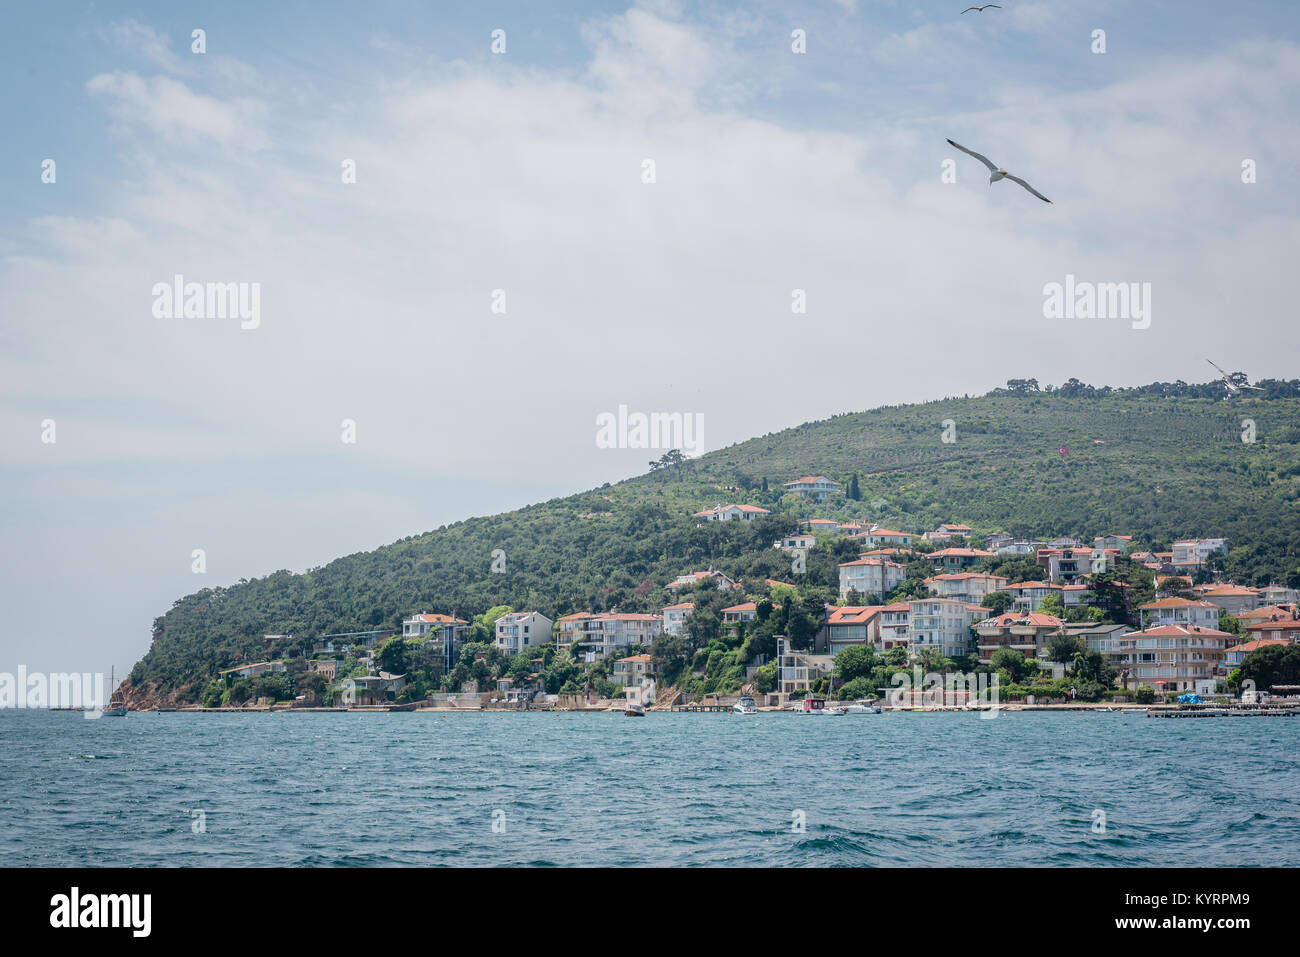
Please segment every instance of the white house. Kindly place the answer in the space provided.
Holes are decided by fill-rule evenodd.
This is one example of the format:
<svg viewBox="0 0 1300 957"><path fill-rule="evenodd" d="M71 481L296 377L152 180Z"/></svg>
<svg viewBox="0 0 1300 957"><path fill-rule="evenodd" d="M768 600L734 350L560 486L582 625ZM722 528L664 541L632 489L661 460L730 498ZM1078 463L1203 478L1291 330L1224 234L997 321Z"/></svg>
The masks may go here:
<svg viewBox="0 0 1300 957"><path fill-rule="evenodd" d="M686 623L688 616L694 611L695 605L692 601L663 607L661 611L663 622L663 633L673 635L681 635L686 634Z"/></svg>
<svg viewBox="0 0 1300 957"><path fill-rule="evenodd" d="M1140 619L1144 628L1160 626L1188 626L1211 630L1217 630L1220 608L1215 604L1205 601L1198 601L1177 597L1170 597L1157 600L1140 606Z"/></svg>
<svg viewBox="0 0 1300 957"><path fill-rule="evenodd" d="M537 612L515 612L504 615L497 620L496 627L495 643L505 654L512 655L531 650L537 646L549 642L551 637L552 620Z"/></svg>
<svg viewBox="0 0 1300 957"><path fill-rule="evenodd" d="M1037 612L1043 601L1048 595L1054 594L1063 599L1063 591L1062 586L1047 582L1026 582L1008 586L1004 589L1013 597L1012 609L1021 613Z"/></svg>
<svg viewBox="0 0 1300 957"><path fill-rule="evenodd" d="M1008 582L1007 577L975 572L960 572L934 576L925 580L924 584L932 590L937 597L951 599L972 604L979 604L988 594L1006 589Z"/></svg>
<svg viewBox="0 0 1300 957"><path fill-rule="evenodd" d="M983 620L988 614L988 609L961 601L942 598L928 598L909 601L910 610L909 624L910 650L915 655L927 649L934 649L944 656L952 658L967 655L975 648L970 626L976 621Z"/></svg>
<svg viewBox="0 0 1300 957"><path fill-rule="evenodd" d="M800 549L809 550L815 547L816 543L816 539L812 534L800 533L783 538L774 543L774 548L787 550L792 549Z"/></svg>
<svg viewBox="0 0 1300 957"><path fill-rule="evenodd" d="M1194 568L1204 565L1210 556L1214 554L1226 554L1228 549L1226 540L1221 538L1207 539L1181 540L1174 542L1172 546L1172 564L1177 568Z"/></svg>
<svg viewBox="0 0 1300 957"><path fill-rule="evenodd" d="M744 504L732 504L728 505L720 505L693 514L692 517L701 518L710 521L726 521L735 520L748 522L760 516L770 514L769 510L756 506Z"/></svg>
<svg viewBox="0 0 1300 957"><path fill-rule="evenodd" d="M822 501L830 494L844 494L841 484L820 475L802 477L793 481L784 483L784 487L787 492L796 494L804 498L812 496L818 501Z"/></svg>
<svg viewBox="0 0 1300 957"><path fill-rule="evenodd" d="M902 564L882 558L863 558L852 562L842 563L838 566L840 579L840 598L846 598L852 590L864 595L874 595L882 599L905 579L905 570Z"/></svg>

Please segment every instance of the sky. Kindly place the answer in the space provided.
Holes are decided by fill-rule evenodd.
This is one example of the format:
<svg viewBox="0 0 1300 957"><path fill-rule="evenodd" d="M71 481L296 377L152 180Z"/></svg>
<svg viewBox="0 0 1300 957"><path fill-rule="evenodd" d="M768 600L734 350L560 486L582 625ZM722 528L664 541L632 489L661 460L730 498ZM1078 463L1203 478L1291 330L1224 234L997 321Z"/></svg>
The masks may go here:
<svg viewBox="0 0 1300 957"><path fill-rule="evenodd" d="M1298 330L1292 279L1298 222L1300 31L1289 3L1019 2L961 15L962 2L530 3L377 3L15 4L0 40L0 515L0 671L126 671L148 648L152 621L182 595L287 568L298 571L474 515L491 514L637 475L660 450L599 447L596 417L626 409L700 416L703 452L841 412L987 391L1013 377L1118 385L1211 378L1206 358L1255 378L1295 378ZM1045 316L1045 286L1067 279L1149 289L1149 320ZM257 320L167 313L157 290L180 275L188 282L258 284ZM948 137L986 155L1052 199L1050 206L946 144Z"/></svg>

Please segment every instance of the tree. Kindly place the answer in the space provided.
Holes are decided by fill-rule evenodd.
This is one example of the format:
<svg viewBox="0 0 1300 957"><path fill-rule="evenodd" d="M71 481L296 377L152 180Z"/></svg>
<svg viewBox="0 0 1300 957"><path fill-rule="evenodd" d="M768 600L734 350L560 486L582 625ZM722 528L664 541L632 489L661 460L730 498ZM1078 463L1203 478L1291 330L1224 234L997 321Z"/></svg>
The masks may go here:
<svg viewBox="0 0 1300 957"><path fill-rule="evenodd" d="M994 652L990 660L990 666L996 670L1002 670L1007 672L1013 682L1017 682L1029 672L1028 664L1024 656L1020 651L1013 649L1001 649Z"/></svg>
<svg viewBox="0 0 1300 957"><path fill-rule="evenodd" d="M406 670L406 641L400 636L392 636L382 644L376 656L376 662L380 670L394 674L404 674Z"/></svg>
<svg viewBox="0 0 1300 957"><path fill-rule="evenodd" d="M982 606L990 609L990 617L996 617L1002 615L1015 602L1013 597L1008 591L996 591L986 595L981 602Z"/></svg>
<svg viewBox="0 0 1300 957"><path fill-rule="evenodd" d="M879 659L873 648L867 645L851 645L840 650L834 659L835 675L842 681L849 682L857 678L869 676L879 664Z"/></svg>
<svg viewBox="0 0 1300 957"><path fill-rule="evenodd" d="M851 476L846 493L846 499L857 501L861 498L858 475L855 471Z"/></svg>
<svg viewBox="0 0 1300 957"><path fill-rule="evenodd" d="M1041 602L1038 609L1038 613L1064 619L1065 615L1065 608L1064 603L1061 597L1055 594L1048 594Z"/></svg>
<svg viewBox="0 0 1300 957"><path fill-rule="evenodd" d="M1087 650L1083 640L1063 632L1059 632L1050 636L1046 648L1045 657L1049 660L1063 663L1075 661L1075 656Z"/></svg>

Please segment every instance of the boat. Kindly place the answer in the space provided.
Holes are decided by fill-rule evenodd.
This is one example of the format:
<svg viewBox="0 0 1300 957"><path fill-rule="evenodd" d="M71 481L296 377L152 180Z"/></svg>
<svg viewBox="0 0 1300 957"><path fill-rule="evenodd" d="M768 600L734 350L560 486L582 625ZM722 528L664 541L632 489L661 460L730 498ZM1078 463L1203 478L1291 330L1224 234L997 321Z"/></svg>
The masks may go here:
<svg viewBox="0 0 1300 957"><path fill-rule="evenodd" d="M628 700L625 710L625 716L634 717L643 717L646 713L645 701L654 702L655 685L653 678L644 685L638 687L628 686L625 690ZM632 696L633 690L637 692L635 701Z"/></svg>
<svg viewBox="0 0 1300 957"><path fill-rule="evenodd" d="M757 710L754 699L750 696L741 696L733 706L732 713L737 714L756 714Z"/></svg>
<svg viewBox="0 0 1300 957"><path fill-rule="evenodd" d="M836 708L826 708L826 699L807 697L796 703L794 710L794 714L810 715L842 716L845 712Z"/></svg>
<svg viewBox="0 0 1300 957"><path fill-rule="evenodd" d="M625 716L645 716L645 709L643 705L629 703L625 709Z"/></svg>
<svg viewBox="0 0 1300 957"><path fill-rule="evenodd" d="M855 702L841 709L845 715L855 715L878 714L882 713L882 709L877 705L859 702Z"/></svg>
<svg viewBox="0 0 1300 957"><path fill-rule="evenodd" d="M110 717L127 717L127 707L117 707L105 709L101 711L101 716ZM115 671L115 667L111 666L109 705L111 704L113 695L116 690Z"/></svg>

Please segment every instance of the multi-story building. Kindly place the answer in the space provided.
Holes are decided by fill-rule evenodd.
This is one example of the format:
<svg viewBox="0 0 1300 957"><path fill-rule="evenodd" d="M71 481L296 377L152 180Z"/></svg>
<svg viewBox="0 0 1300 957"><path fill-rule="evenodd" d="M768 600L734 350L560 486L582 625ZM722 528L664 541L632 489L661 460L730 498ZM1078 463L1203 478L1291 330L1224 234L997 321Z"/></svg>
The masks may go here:
<svg viewBox="0 0 1300 957"><path fill-rule="evenodd" d="M1253 588L1232 584L1217 584L1196 590L1201 599L1213 603L1234 616L1238 616L1245 612L1251 611L1260 606L1259 592Z"/></svg>
<svg viewBox="0 0 1300 957"><path fill-rule="evenodd" d="M797 533L778 540L774 544L775 548L784 550L797 549L810 550L816 546L816 539L813 535L805 533Z"/></svg>
<svg viewBox="0 0 1300 957"><path fill-rule="evenodd" d="M622 686L642 684L645 679L652 677L655 673L652 657L648 654L642 654L621 658L616 661L610 674L610 682Z"/></svg>
<svg viewBox="0 0 1300 957"><path fill-rule="evenodd" d="M880 610L878 627L879 637L877 644L877 651L887 651L897 648L910 649L910 625L911 605L903 601L883 606Z"/></svg>
<svg viewBox="0 0 1300 957"><path fill-rule="evenodd" d="M824 641L819 635L818 647L824 647L831 656L838 654L840 650L851 645L868 645L875 646L879 638L879 616L882 606L839 606L831 609L823 628Z"/></svg>
<svg viewBox="0 0 1300 957"><path fill-rule="evenodd" d="M830 494L844 494L841 484L820 475L806 476L783 484L786 492L796 494L803 498L813 497L818 501L822 501Z"/></svg>
<svg viewBox="0 0 1300 957"><path fill-rule="evenodd" d="M1046 573L1047 580L1068 583L1091 572L1092 549L1073 546L1043 548L1037 551L1037 562Z"/></svg>
<svg viewBox="0 0 1300 957"><path fill-rule="evenodd" d="M403 621L403 638L408 639L424 639L432 634L441 645L443 673L451 671L467 635L469 623L456 617L443 614L428 614L421 612Z"/></svg>
<svg viewBox="0 0 1300 957"><path fill-rule="evenodd" d="M1221 538L1207 539L1181 540L1172 543L1172 563L1176 568L1193 569L1204 565L1212 554L1227 554L1228 549L1226 540Z"/></svg>
<svg viewBox="0 0 1300 957"><path fill-rule="evenodd" d="M757 616L757 603L751 601L727 607L722 609L723 623L723 630L732 635L737 633L741 624L755 620Z"/></svg>
<svg viewBox="0 0 1300 957"><path fill-rule="evenodd" d="M905 570L902 564L883 558L861 558L852 562L842 563L838 566L840 582L840 598L847 598L852 590L864 595L874 595L882 599L905 579Z"/></svg>
<svg viewBox="0 0 1300 957"><path fill-rule="evenodd" d="M1189 625L1158 625L1140 631L1129 632L1112 643L1111 663L1121 671L1121 680L1133 686L1149 686L1159 691L1213 692L1224 665L1228 641L1237 641L1235 636L1218 630Z"/></svg>
<svg viewBox="0 0 1300 957"><path fill-rule="evenodd" d="M830 674L833 667L833 658L829 655L820 655L796 651L791 648L786 638L779 636L776 639L777 689L783 696L799 691L810 691L814 683L824 676Z"/></svg>
<svg viewBox="0 0 1300 957"><path fill-rule="evenodd" d="M916 537L909 533L876 527L857 537L861 538L866 545L875 546L910 546Z"/></svg>
<svg viewBox="0 0 1300 957"><path fill-rule="evenodd" d="M1049 637L1061 630L1062 620L1054 616L1038 613L1020 613L1012 612L980 621L975 624L977 635L977 646L980 663L990 663L993 654L1002 649L1019 650L1026 658L1037 659L1046 648Z"/></svg>
<svg viewBox="0 0 1300 957"><path fill-rule="evenodd" d="M683 635L687 633L686 622L696 605L692 602L684 602L662 608L663 628L664 633L674 635Z"/></svg>
<svg viewBox="0 0 1300 957"><path fill-rule="evenodd" d="M1253 652L1272 645L1285 646L1292 643L1284 639L1274 638L1256 638L1248 641L1226 647L1224 666L1226 670L1230 671L1241 666L1246 657Z"/></svg>
<svg viewBox="0 0 1300 957"><path fill-rule="evenodd" d="M575 643L579 643L584 651L602 657L613 654L634 644L649 645L662 630L663 620L659 615L613 613L570 615L560 619L560 633L557 639L557 648L568 652Z"/></svg>
<svg viewBox="0 0 1300 957"><path fill-rule="evenodd" d="M932 563L937 571L944 573L960 572L977 565L987 558L996 557L996 553L979 549L960 547L950 547L934 551L926 556Z"/></svg>
<svg viewBox="0 0 1300 957"><path fill-rule="evenodd" d="M496 627L495 643L505 654L513 655L528 651L551 640L552 620L537 612L514 612L502 616L497 620Z"/></svg>
<svg viewBox="0 0 1300 957"><path fill-rule="evenodd" d="M1055 595L1063 599L1064 591L1062 586L1049 582L1024 582L1007 586L1005 590L1013 597L1012 610L1019 612L1036 612L1048 595Z"/></svg>
<svg viewBox="0 0 1300 957"><path fill-rule="evenodd" d="M1008 582L1007 577L973 572L964 572L938 575L927 579L923 582L938 597L951 599L971 604L980 604L988 594L1006 589Z"/></svg>
<svg viewBox="0 0 1300 957"><path fill-rule="evenodd" d="M988 609L964 602L941 598L928 598L909 601L910 610L909 625L910 650L914 656L930 648L949 658L965 656L973 650L974 643L970 625L988 615Z"/></svg>
<svg viewBox="0 0 1300 957"><path fill-rule="evenodd" d="M1144 629L1154 626L1170 625L1175 626L1194 626L1206 629L1217 629L1220 607L1205 601L1199 601L1178 597L1170 597L1157 600L1140 606L1140 621Z"/></svg>
<svg viewBox="0 0 1300 957"><path fill-rule="evenodd" d="M1300 590L1274 584L1259 589L1260 601L1262 605L1274 605L1291 604L1300 601Z"/></svg>
<svg viewBox="0 0 1300 957"><path fill-rule="evenodd" d="M971 527L963 524L949 523L942 523L932 531L925 533L924 538L932 542L943 542L957 536L970 539L973 533Z"/></svg>

